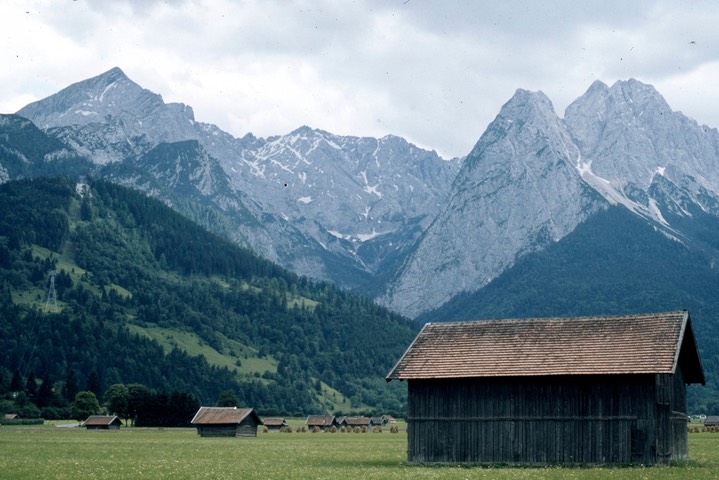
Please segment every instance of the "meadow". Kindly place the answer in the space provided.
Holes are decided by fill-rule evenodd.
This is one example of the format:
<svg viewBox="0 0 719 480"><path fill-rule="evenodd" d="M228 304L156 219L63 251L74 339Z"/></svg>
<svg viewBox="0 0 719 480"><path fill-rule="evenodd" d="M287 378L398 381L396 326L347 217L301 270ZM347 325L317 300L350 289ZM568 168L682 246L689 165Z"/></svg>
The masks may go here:
<svg viewBox="0 0 719 480"><path fill-rule="evenodd" d="M509 467L410 466L406 464L406 434L378 433L259 433L257 438L201 438L191 429L158 429L124 428L117 432L103 431L87 431L82 428L60 428L52 425L34 427L0 426L0 479L302 479L575 479L719 479L719 433L690 433L689 438L691 460L672 467Z"/></svg>

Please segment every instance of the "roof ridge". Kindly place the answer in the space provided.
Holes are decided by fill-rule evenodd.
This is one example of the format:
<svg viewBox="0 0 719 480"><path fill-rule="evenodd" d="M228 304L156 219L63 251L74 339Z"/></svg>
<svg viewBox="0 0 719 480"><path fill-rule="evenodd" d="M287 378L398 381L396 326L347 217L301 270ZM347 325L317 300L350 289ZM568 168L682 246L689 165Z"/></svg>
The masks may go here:
<svg viewBox="0 0 719 480"><path fill-rule="evenodd" d="M677 311L604 316L534 318L437 323L427 323L385 379L442 378L563 375L661 373L674 373L689 316L686 310ZM702 370L692 359L691 368L696 371Z"/></svg>

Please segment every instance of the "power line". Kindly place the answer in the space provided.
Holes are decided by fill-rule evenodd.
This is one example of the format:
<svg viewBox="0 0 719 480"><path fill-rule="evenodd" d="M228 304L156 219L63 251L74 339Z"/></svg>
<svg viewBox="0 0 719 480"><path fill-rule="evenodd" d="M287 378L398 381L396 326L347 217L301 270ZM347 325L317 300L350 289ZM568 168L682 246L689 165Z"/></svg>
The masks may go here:
<svg viewBox="0 0 719 480"><path fill-rule="evenodd" d="M48 291L47 298L45 306L45 312L49 311L50 307L52 307L54 312L57 312L58 308L57 302L57 298L55 286L55 279L56 271L52 270L48 272L50 276L50 283Z"/></svg>

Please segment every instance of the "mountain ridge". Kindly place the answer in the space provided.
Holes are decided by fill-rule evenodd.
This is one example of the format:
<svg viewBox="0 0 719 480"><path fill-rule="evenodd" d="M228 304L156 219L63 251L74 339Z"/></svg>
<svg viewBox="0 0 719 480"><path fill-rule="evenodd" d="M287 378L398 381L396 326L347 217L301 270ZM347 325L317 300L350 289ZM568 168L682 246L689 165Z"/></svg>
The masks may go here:
<svg viewBox="0 0 719 480"><path fill-rule="evenodd" d="M254 218L250 223L225 228L225 233L239 243L253 248L269 259L279 262L300 274L334 282L346 288L357 289L369 284L368 278L377 274L396 253L407 249L416 239L416 232L425 228L443 200L447 186L459 166L459 159L445 160L434 152L423 150L396 136L388 135L382 138L339 136L305 126L285 135L261 138L248 134L238 139L214 126L195 121L190 108L163 103L160 96L144 89L127 78L118 68L59 91L56 96L69 96L63 103L50 96L18 111L48 127L47 132L113 172L115 181L141 188L135 181L142 173L129 173L129 166L160 143L197 140L221 166L230 180L214 209L231 224L238 215L243 219ZM113 164L125 163L128 179L120 179ZM54 107L59 104L81 114L64 115ZM113 97L121 94L128 97L124 106ZM85 95L73 93L85 89Z"/></svg>
<svg viewBox="0 0 719 480"><path fill-rule="evenodd" d="M663 97L650 85L632 79L617 82L611 87L595 81L584 95L568 106L563 119L558 116L545 94L519 89L503 107L467 158L454 183L448 207L437 217L381 300L412 316L436 307L458 292L478 290L524 255L559 240L595 213L612 205L621 205L635 214L653 221L666 234L680 241L689 237L666 220L666 208L688 215L688 203L713 214L719 194L719 134L670 109ZM532 188L526 180L534 175L529 163L543 157L551 158L564 174ZM527 235L532 224L545 226L544 234ZM471 263L489 257L478 268ZM475 165L483 165L485 170L478 172ZM546 181L547 170L538 175ZM492 202L504 194L506 200ZM426 278L430 288L423 289ZM538 205L548 206L543 212Z"/></svg>
<svg viewBox="0 0 719 480"><path fill-rule="evenodd" d="M214 126L195 121L191 108L180 104L164 104L161 96L141 88L116 68L58 92L66 103L53 96L20 110L47 127L47 133L101 165L115 182L143 189L246 246L300 274L327 281L374 298L393 309L412 316L434 308L461 292L478 290L523 256L560 240L589 217L615 204L655 223L665 235L694 245L688 219L695 207L712 215L719 213L719 133L671 109L654 87L634 79L616 81L611 87L597 80L566 109L561 119L546 94L518 88L466 157L449 161L391 135L379 139L336 135L304 125L285 135L258 138L249 133L238 139ZM141 161L160 144L174 145L174 162L164 162L164 170L149 175L150 165ZM182 155L193 155L195 172L187 171L182 186L169 181ZM191 201L203 205L202 212L181 199L192 181L203 186L192 188ZM186 140L196 140L208 155L193 150ZM125 105L118 100L127 91Z"/></svg>

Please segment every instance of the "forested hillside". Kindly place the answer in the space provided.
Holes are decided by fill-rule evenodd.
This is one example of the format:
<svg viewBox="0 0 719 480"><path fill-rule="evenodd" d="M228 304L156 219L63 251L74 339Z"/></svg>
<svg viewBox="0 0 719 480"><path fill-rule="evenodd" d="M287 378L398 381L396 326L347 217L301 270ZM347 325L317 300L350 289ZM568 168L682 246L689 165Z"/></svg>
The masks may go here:
<svg viewBox="0 0 719 480"><path fill-rule="evenodd" d="M719 413L719 344L716 333L719 322L719 298L716 294L719 283L719 277L710 243L715 241L719 232L719 224L714 217L705 216L700 223L696 217L697 238L705 238L708 243L687 248L686 244L666 236L647 221L643 221L621 207L613 207L581 225L570 235L540 252L526 256L500 276L478 292L459 296L441 308L419 317L418 323L505 318L629 314L687 309L690 313L707 380L706 387L692 386L689 390L689 413Z"/></svg>
<svg viewBox="0 0 719 480"><path fill-rule="evenodd" d="M94 179L81 186L70 179L37 179L0 185L0 310L0 347L5 353L0 360L0 388L14 372L53 383L60 390L71 370L80 388L96 383L100 393L112 385L138 383L157 390L189 392L205 404L213 404L222 391L231 390L243 403L265 414L306 414L311 412L363 410L402 412L405 407L403 385L385 384L384 376L416 334L414 323L362 298L338 290L327 284L313 283L205 231L159 202L128 189ZM50 271L55 271L56 308L48 299Z"/></svg>

